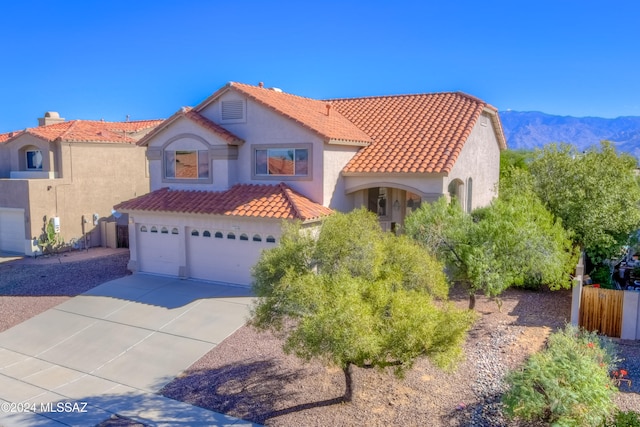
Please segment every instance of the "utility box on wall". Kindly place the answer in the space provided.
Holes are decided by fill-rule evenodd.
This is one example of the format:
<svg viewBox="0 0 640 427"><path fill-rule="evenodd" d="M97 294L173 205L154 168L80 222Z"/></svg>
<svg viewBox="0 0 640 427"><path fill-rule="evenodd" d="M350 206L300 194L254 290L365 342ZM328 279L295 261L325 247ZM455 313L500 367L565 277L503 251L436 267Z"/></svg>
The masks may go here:
<svg viewBox="0 0 640 427"><path fill-rule="evenodd" d="M55 233L60 233L60 217L52 217L51 220L51 222L53 225Z"/></svg>

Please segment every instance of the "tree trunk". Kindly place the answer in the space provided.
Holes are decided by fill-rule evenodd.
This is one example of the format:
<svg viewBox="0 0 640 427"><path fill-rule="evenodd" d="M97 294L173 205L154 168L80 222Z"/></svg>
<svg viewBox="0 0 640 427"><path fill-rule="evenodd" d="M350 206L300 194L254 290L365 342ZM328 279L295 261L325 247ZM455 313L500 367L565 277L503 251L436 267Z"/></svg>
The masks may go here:
<svg viewBox="0 0 640 427"><path fill-rule="evenodd" d="M346 367L343 368L343 372L345 377L345 393L343 399L344 402L351 402L353 397L353 382L351 374L351 363L347 363Z"/></svg>
<svg viewBox="0 0 640 427"><path fill-rule="evenodd" d="M469 294L470 299L469 300L469 310L473 310L475 307L476 300L474 291Z"/></svg>

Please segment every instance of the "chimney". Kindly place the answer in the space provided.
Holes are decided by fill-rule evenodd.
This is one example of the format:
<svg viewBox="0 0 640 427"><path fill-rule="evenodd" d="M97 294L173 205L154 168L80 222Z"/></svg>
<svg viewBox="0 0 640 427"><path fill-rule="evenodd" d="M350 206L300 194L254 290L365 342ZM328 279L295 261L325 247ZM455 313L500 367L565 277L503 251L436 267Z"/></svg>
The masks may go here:
<svg viewBox="0 0 640 427"><path fill-rule="evenodd" d="M264 83L263 82L259 82L258 86L261 88L265 87L264 86Z"/></svg>
<svg viewBox="0 0 640 427"><path fill-rule="evenodd" d="M51 111L47 111L49 112L45 112L44 117L40 118L38 118L38 126L45 126L53 124L60 123L65 121L65 119L60 117L58 112Z"/></svg>
<svg viewBox="0 0 640 427"><path fill-rule="evenodd" d="M327 113L326 113L328 117L330 115L331 105L332 104L328 103L326 105Z"/></svg>

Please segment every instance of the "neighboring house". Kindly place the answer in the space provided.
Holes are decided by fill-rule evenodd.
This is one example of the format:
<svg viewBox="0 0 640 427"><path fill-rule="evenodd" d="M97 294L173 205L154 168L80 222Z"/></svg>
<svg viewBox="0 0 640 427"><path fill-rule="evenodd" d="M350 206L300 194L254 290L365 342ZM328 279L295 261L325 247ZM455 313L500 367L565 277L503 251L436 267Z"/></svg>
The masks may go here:
<svg viewBox="0 0 640 427"><path fill-rule="evenodd" d="M0 135L0 251L33 255L40 252L37 242L48 222L54 220L59 229L59 235L67 243L76 242L76 247L100 245L102 237L98 225L99 221L111 217L113 205L121 201L147 193L149 189L149 180L144 148L138 146L135 142L163 121L160 120L117 122L74 120L66 121L54 112L47 112L36 127Z"/></svg>
<svg viewBox="0 0 640 427"><path fill-rule="evenodd" d="M377 214L384 230L398 230L407 214L424 202L431 202L442 196L453 197L467 210L486 205L494 198L499 175L499 157L506 144L496 108L464 93L446 93L342 99L323 101L300 97L274 89L230 82L194 108L183 108L140 140L138 144L147 147L152 193L119 204L114 208L130 215L130 269L139 271L248 285L251 281L250 268L257 260L262 250L278 243L283 220L299 220L311 227L333 210L348 211L363 205Z"/></svg>

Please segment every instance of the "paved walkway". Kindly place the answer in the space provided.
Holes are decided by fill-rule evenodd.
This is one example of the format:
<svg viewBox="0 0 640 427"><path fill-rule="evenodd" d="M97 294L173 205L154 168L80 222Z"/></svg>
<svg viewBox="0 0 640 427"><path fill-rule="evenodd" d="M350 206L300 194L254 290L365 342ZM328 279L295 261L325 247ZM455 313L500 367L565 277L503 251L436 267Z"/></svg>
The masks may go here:
<svg viewBox="0 0 640 427"><path fill-rule="evenodd" d="M0 334L0 426L84 426L97 424L116 414L153 426L215 426L219 425L250 426L250 423L160 396L156 392L245 323L251 301L249 289L140 274L136 274L106 283L67 301Z"/></svg>

